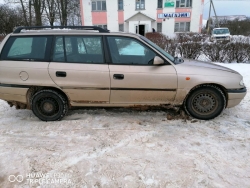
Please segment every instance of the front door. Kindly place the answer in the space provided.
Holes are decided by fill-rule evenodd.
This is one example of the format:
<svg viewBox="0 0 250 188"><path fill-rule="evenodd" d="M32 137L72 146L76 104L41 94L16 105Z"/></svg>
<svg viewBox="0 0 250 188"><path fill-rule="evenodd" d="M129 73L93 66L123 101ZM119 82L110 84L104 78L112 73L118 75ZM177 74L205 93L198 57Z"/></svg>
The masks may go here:
<svg viewBox="0 0 250 188"><path fill-rule="evenodd" d="M133 38L115 36L107 37L109 45L111 52L112 64L109 65L111 82L111 90L110 103L115 104L141 104L145 105L162 104L168 104L174 101L176 93L177 85L177 77L175 69L172 65L168 64L160 66L153 65L153 60L157 53L147 46L138 40Z"/></svg>
<svg viewBox="0 0 250 188"><path fill-rule="evenodd" d="M139 25L139 34L143 36L145 35L145 25Z"/></svg>
<svg viewBox="0 0 250 188"><path fill-rule="evenodd" d="M104 63L104 55L102 47L102 36L58 36L55 40L53 55L52 61L49 66L49 72L51 77L56 84L68 95L73 106L78 106L109 103L110 89L110 83L109 70L108 65Z"/></svg>

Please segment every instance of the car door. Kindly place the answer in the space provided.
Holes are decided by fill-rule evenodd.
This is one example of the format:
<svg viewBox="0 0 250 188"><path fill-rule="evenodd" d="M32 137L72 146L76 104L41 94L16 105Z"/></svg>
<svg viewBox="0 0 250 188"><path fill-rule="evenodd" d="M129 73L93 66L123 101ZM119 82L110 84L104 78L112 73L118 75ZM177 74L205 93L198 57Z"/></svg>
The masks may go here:
<svg viewBox="0 0 250 188"><path fill-rule="evenodd" d="M49 66L49 73L54 82L67 94L71 101L71 105L76 106L93 105L103 103L109 103L110 89L110 83L109 70L108 66L105 62L102 41L102 36L92 36L80 35L78 36L59 36L55 37L54 47L52 61Z"/></svg>
<svg viewBox="0 0 250 188"><path fill-rule="evenodd" d="M112 64L109 65L111 82L111 88L110 103L131 104L149 105L158 104L167 104L173 102L175 98L177 87L177 77L175 68L170 64L166 64L159 66L153 65L154 57L160 55L155 51L148 46L137 39L128 37L114 36L108 36L107 39L111 54Z"/></svg>

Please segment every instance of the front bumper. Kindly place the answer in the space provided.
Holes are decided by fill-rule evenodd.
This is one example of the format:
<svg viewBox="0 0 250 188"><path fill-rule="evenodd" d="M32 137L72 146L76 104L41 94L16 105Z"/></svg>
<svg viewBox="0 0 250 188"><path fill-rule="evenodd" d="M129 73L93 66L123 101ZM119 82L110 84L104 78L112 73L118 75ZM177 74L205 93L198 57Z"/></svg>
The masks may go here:
<svg viewBox="0 0 250 188"><path fill-rule="evenodd" d="M231 37L226 37L222 36L224 37L211 37L211 41L231 41Z"/></svg>
<svg viewBox="0 0 250 188"><path fill-rule="evenodd" d="M245 86L244 88L240 89L231 89L227 90L228 96L227 108L230 108L235 106L238 105L245 96L247 92L247 90Z"/></svg>

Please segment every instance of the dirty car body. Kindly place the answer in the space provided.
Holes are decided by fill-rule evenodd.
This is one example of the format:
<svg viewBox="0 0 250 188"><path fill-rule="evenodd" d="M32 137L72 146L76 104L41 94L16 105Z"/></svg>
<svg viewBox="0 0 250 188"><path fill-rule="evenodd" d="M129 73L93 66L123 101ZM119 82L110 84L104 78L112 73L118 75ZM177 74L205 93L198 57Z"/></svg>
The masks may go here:
<svg viewBox="0 0 250 188"><path fill-rule="evenodd" d="M71 107L127 107L150 106L161 106L184 107L187 113L196 118L205 120L215 118L227 107L233 107L240 103L246 94L246 89L244 85L242 75L230 69L218 65L190 60L179 61L147 39L139 35L127 33L113 33L97 27L82 27L81 30L42 30L21 32L21 29L8 35L0 45L1 56L0 61L0 99L4 100L20 109L31 109L37 117L44 121L50 121L61 120Z"/></svg>

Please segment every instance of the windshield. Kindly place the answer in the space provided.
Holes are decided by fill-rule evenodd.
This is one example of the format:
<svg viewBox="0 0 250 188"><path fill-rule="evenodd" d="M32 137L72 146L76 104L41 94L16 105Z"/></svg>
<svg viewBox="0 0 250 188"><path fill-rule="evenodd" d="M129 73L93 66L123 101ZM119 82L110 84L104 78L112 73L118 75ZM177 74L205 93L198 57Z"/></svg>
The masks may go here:
<svg viewBox="0 0 250 188"><path fill-rule="evenodd" d="M140 36L141 40L142 39L149 44L155 48L159 51L166 57L173 62L174 62L174 57L169 54L161 48L154 43L143 36Z"/></svg>
<svg viewBox="0 0 250 188"><path fill-rule="evenodd" d="M227 29L214 29L213 32L213 34L225 34L229 33L229 30Z"/></svg>

